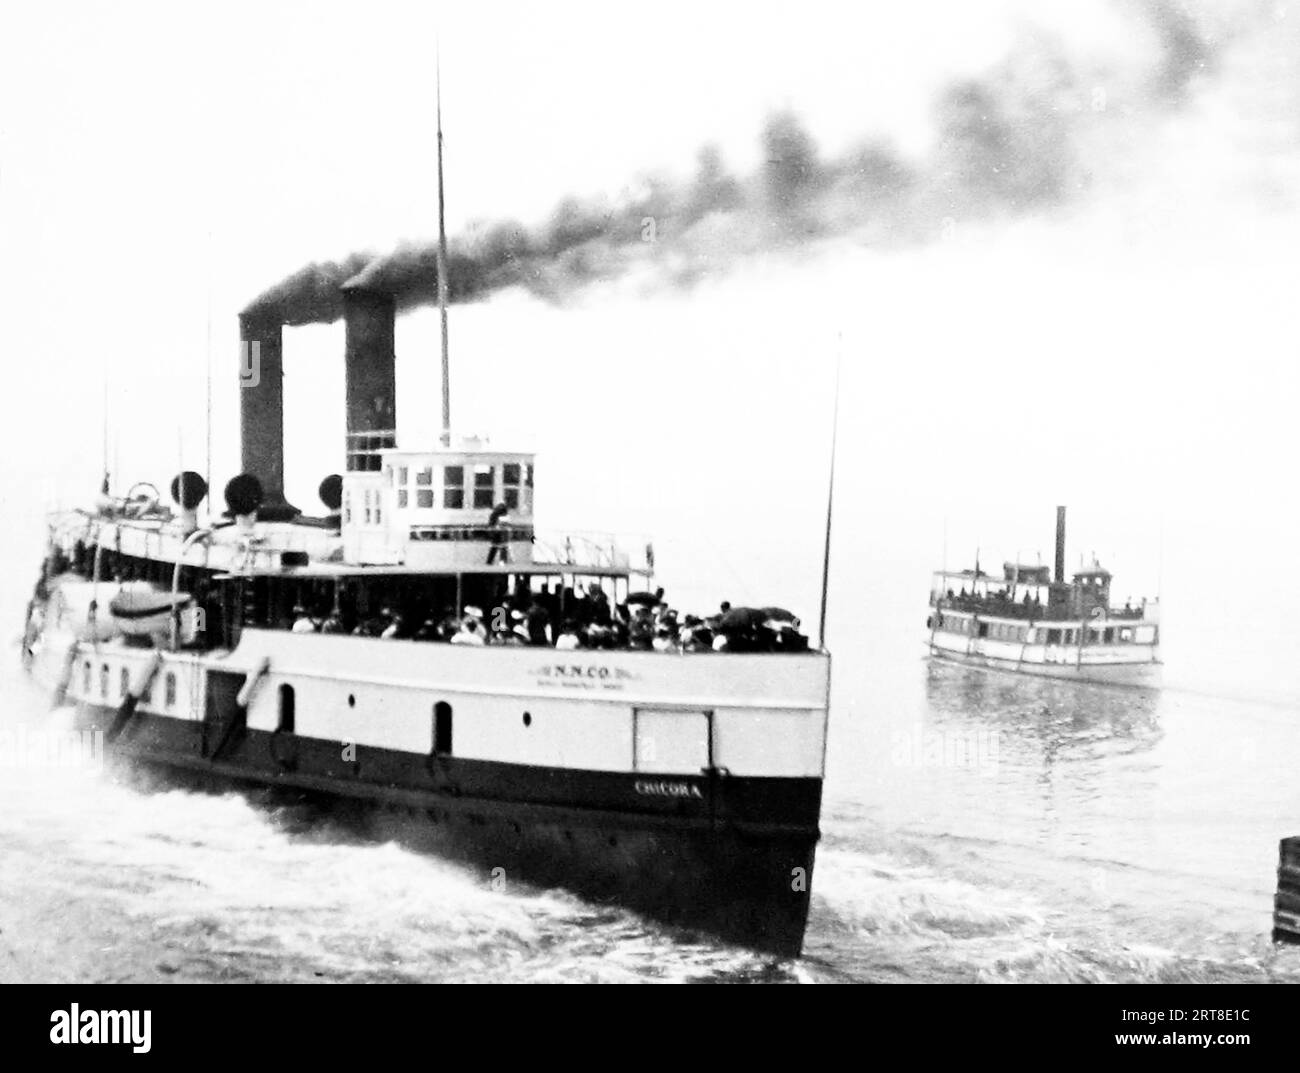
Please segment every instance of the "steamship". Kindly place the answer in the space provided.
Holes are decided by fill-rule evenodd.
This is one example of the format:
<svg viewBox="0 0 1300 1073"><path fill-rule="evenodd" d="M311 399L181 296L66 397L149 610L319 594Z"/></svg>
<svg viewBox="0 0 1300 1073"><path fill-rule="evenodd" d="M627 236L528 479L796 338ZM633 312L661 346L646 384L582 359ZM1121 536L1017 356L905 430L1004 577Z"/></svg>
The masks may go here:
<svg viewBox="0 0 1300 1073"><path fill-rule="evenodd" d="M29 609L23 652L31 673L76 712L81 728L103 730L109 753L126 761L312 797L346 799L414 814L424 843L507 879L560 888L787 957L802 950L819 825L831 658L820 648L683 652L556 646L554 636L509 644L446 644L414 624L469 618L517 597L558 601L557 629L570 601L598 592L612 605L647 601L654 557L650 545L591 533L550 537L534 529L535 455L452 432L447 389L446 244L440 213L437 285L443 328L443 423L436 443L398 444L394 339L398 299L364 271L333 293L344 320L345 464L320 482L323 510L309 517L284 496L283 316L256 302L241 315L240 402L241 470L224 486L225 512L213 507L205 478L193 471L178 472L167 491L142 482L114 496L106 484L96 504L50 517L49 543Z"/></svg>
<svg viewBox="0 0 1300 1073"><path fill-rule="evenodd" d="M1001 577L982 572L977 561L974 569L934 572L926 625L931 658L1040 676L1117 684L1156 685L1159 671L1159 601L1142 599L1136 607L1129 601L1122 607L1111 606L1111 574L1095 560L1066 580L1065 563L1066 507L1057 507L1055 578L1046 566L1004 562Z"/></svg>

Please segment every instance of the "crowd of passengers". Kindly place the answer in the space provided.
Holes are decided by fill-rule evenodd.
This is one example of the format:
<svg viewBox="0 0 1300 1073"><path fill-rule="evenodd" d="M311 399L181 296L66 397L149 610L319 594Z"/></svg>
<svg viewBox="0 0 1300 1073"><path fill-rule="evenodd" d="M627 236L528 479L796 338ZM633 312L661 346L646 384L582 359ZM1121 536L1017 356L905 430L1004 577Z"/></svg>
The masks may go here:
<svg viewBox="0 0 1300 1073"><path fill-rule="evenodd" d="M1010 617L1019 617L1033 620L1041 618L1044 606L1036 595L1026 592L1022 600L1014 602L1007 590L1003 589L988 593L968 592L963 588L956 594L950 587L940 602L943 606L963 611L990 612ZM1145 599L1136 610L1129 598L1122 609L1108 609L1111 617L1142 617L1145 607Z"/></svg>
<svg viewBox="0 0 1300 1073"><path fill-rule="evenodd" d="M616 649L670 652L800 652L808 649L808 638L799 631L799 620L778 609L733 608L725 601L714 616L681 615L664 600L664 591L632 594L626 602L613 605L604 591L595 585L582 594L566 588L563 601L557 591L534 592L523 580L511 595L492 608L465 606L459 615L451 607L418 621L388 606L348 631L338 609L317 617L300 605L294 608L292 631L301 633L316 632L480 646L487 645L551 647L559 650Z"/></svg>

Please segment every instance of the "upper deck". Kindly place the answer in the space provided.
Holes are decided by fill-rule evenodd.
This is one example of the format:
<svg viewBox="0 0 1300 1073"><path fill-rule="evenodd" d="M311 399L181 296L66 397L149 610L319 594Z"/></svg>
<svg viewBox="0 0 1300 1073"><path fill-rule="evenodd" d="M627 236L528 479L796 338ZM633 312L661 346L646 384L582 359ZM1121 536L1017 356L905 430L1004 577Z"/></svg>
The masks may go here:
<svg viewBox="0 0 1300 1073"><path fill-rule="evenodd" d="M975 614L986 619L1071 622L1098 617L1121 620L1157 621L1158 603L1142 598L1136 605L1130 600L1120 607L1112 606L1110 596L1111 574L1095 563L1092 568L1077 572L1068 584L1045 580L1045 573L1031 573L1025 581L1015 564L1006 564L1002 578L975 570L933 572L929 603L932 607Z"/></svg>

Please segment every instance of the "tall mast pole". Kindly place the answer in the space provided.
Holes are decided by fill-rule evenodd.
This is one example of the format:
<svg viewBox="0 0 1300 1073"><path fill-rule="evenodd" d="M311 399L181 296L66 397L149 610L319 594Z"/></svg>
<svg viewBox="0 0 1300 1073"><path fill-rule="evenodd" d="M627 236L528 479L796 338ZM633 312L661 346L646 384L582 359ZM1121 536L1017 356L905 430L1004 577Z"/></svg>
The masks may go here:
<svg viewBox="0 0 1300 1073"><path fill-rule="evenodd" d="M208 232L206 344L205 369L206 393L205 458L205 481L210 490L212 477L212 405L213 401L212 358L212 231ZM209 498L208 509L210 516L212 507Z"/></svg>
<svg viewBox="0 0 1300 1073"><path fill-rule="evenodd" d="M449 357L448 340L448 289L443 170L443 136L441 120L440 59L440 48L436 46L436 104L437 140L438 219L437 277L441 335L442 415L441 443L449 447L451 438Z"/></svg>
<svg viewBox="0 0 1300 1073"><path fill-rule="evenodd" d="M837 345L834 404L831 435L831 446L826 511L823 566L819 623L819 645L822 650L826 650L826 627L831 555L832 525L833 504L841 371L842 365L842 337Z"/></svg>

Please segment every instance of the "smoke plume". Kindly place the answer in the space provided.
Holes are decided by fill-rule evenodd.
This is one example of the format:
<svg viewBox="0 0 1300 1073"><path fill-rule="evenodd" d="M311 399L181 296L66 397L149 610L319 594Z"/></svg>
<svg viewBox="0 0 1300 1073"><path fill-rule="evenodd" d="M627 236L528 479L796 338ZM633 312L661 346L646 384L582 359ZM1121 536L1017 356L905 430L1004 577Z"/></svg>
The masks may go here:
<svg viewBox="0 0 1300 1073"><path fill-rule="evenodd" d="M733 174L715 145L701 147L693 174L687 180L647 179L622 199L566 197L539 227L507 219L473 228L449 241L448 279L451 302L475 302L505 288L521 287L550 301L561 301L594 281L612 279L643 266L668 285L686 286L747 256L843 235L868 244L916 243L938 238L953 222L1047 210L1087 193L1096 170L1119 153L1105 141L1117 115L1127 129L1145 120L1154 123L1184 102L1198 77L1209 72L1227 31L1194 18L1168 0L1132 0L1122 10L1156 44L1144 69L1117 72L1074 61L1063 43L1040 32L1028 35L1005 61L982 75L953 81L939 93L933 107L934 143L922 159L909 159L885 139L869 137L833 156L821 151L798 114L787 110L770 115L759 134L760 164L751 175ZM403 310L437 301L436 242L408 243L378 258L354 253L340 261L307 265L258 297L246 310L294 325L335 320L342 314L339 288L343 283L389 292Z"/></svg>

